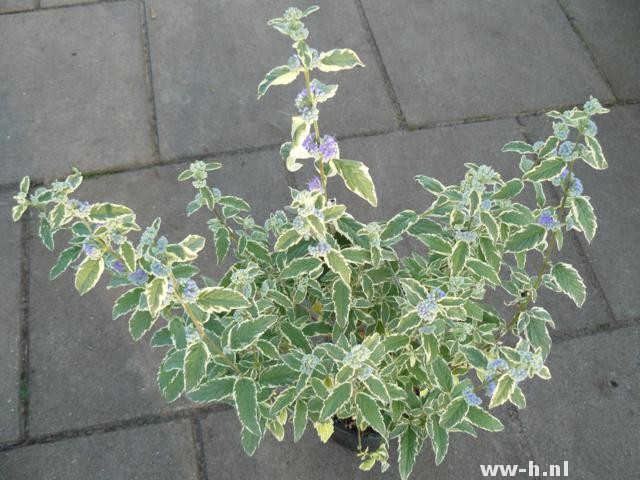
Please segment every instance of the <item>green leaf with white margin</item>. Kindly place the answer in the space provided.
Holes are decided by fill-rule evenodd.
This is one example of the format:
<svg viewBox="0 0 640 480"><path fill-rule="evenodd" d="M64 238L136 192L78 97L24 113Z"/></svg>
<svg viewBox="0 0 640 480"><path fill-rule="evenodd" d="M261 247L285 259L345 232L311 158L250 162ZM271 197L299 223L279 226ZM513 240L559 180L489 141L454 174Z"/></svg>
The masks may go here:
<svg viewBox="0 0 640 480"><path fill-rule="evenodd" d="M289 229L281 234L278 238L274 246L274 249L276 252L280 251L284 251L296 244L302 239L302 235L294 229Z"/></svg>
<svg viewBox="0 0 640 480"><path fill-rule="evenodd" d="M386 224L380 236L383 241L389 240L399 236L413 224L417 217L416 213L410 210L404 210L386 222Z"/></svg>
<svg viewBox="0 0 640 480"><path fill-rule="evenodd" d="M342 280L346 285L350 285L350 269L341 253L337 250L331 250L326 254L325 259L328 265L335 273L339 275Z"/></svg>
<svg viewBox="0 0 640 480"><path fill-rule="evenodd" d="M187 397L192 401L198 403L220 402L231 398L236 377L230 376L225 376L208 380L202 383L195 389L187 393Z"/></svg>
<svg viewBox="0 0 640 480"><path fill-rule="evenodd" d="M560 157L554 157L549 159L544 160L538 165L528 171L523 175L523 179L533 181L549 180L560 174L567 164Z"/></svg>
<svg viewBox="0 0 640 480"><path fill-rule="evenodd" d="M469 259L466 264L471 270L482 278L486 280L490 283L494 285L501 284L500 279L496 271L493 267L482 261L477 259Z"/></svg>
<svg viewBox="0 0 640 480"><path fill-rule="evenodd" d="M176 400L182 393L184 389L184 379L182 371L179 370L165 371L160 368L157 379L160 390L165 400L170 403Z"/></svg>
<svg viewBox="0 0 640 480"><path fill-rule="evenodd" d="M349 316L351 297L351 292L349 287L340 279L336 279L333 284L332 289L332 300L333 300L336 318L336 322L342 327L346 326Z"/></svg>
<svg viewBox="0 0 640 480"><path fill-rule="evenodd" d="M554 152L559 143L559 139L554 136L550 136L545 142L543 146L538 153L538 158L544 158L550 154L550 153Z"/></svg>
<svg viewBox="0 0 640 480"><path fill-rule="evenodd" d="M151 315L155 317L159 312L166 298L168 286L168 280L165 278L156 277L146 285L145 292L147 298L147 302Z"/></svg>
<svg viewBox="0 0 640 480"><path fill-rule="evenodd" d="M438 383L444 391L450 392L453 387L453 377L450 369L447 363L441 358L443 357L437 356L433 362L433 370L436 377Z"/></svg>
<svg viewBox="0 0 640 480"><path fill-rule="evenodd" d="M578 271L572 266L566 263L556 263L552 269L551 274L555 281L562 291L570 297L578 307L582 306L586 298L586 287Z"/></svg>
<svg viewBox="0 0 640 480"><path fill-rule="evenodd" d="M608 168L608 164L604 156L601 145L595 137L585 136L585 141L592 155L591 158L584 158L583 160L589 165L595 169L601 170Z"/></svg>
<svg viewBox="0 0 640 480"><path fill-rule="evenodd" d="M49 273L49 279L53 280L66 271L71 264L79 257L82 250L82 247L78 245L74 245L65 249L61 252L55 265L51 269Z"/></svg>
<svg viewBox="0 0 640 480"><path fill-rule="evenodd" d="M256 435L247 429L243 427L241 435L241 443L244 451L249 457L253 456L259 445L262 439L262 436Z"/></svg>
<svg viewBox="0 0 640 480"><path fill-rule="evenodd" d="M387 429L382 415L375 400L369 395L360 392L356 396L356 404L362 417L370 426L384 438L388 439Z"/></svg>
<svg viewBox="0 0 640 480"><path fill-rule="evenodd" d="M521 141L513 141L506 144L502 147L502 152L513 152L521 154L526 154L534 152L532 146L525 142Z"/></svg>
<svg viewBox="0 0 640 480"><path fill-rule="evenodd" d="M144 290L143 288L135 288L126 292L119 297L116 301L112 310L112 319L114 320L134 310L138 306L140 299L140 297Z"/></svg>
<svg viewBox="0 0 640 480"><path fill-rule="evenodd" d="M54 244L53 233L51 225L46 218L41 218L39 228L39 236L43 244L48 250L53 251L54 249Z"/></svg>
<svg viewBox="0 0 640 480"><path fill-rule="evenodd" d="M216 256L218 264L222 263L228 252L230 244L230 235L229 230L225 227L222 226L215 230L214 235L214 239L216 252Z"/></svg>
<svg viewBox="0 0 640 480"><path fill-rule="evenodd" d="M246 377L239 377L235 382L233 392L234 399L239 419L243 426L245 428L255 435L261 436L261 431L258 419L257 396L257 388L253 379Z"/></svg>
<svg viewBox="0 0 640 480"><path fill-rule="evenodd" d="M287 170L294 172L300 169L303 165L295 161L298 159L308 158L311 156L303 145L304 140L308 135L311 128L311 124L306 122L301 116L292 116L291 133L291 141L285 158Z"/></svg>
<svg viewBox="0 0 640 480"><path fill-rule="evenodd" d="M351 384L347 382L336 386L324 402L320 414L318 418L322 420L330 419L349 399L352 392L352 388Z"/></svg>
<svg viewBox="0 0 640 480"><path fill-rule="evenodd" d="M209 287L201 290L200 291L197 298L197 305L208 313L215 313L224 312L235 309L248 307L250 304L244 296L240 293L230 289L221 287Z"/></svg>
<svg viewBox="0 0 640 480"><path fill-rule="evenodd" d="M594 237L597 229L597 220L592 206L587 197L579 196L571 199L571 212L576 224L584 234L586 239L590 243Z"/></svg>
<svg viewBox="0 0 640 480"><path fill-rule="evenodd" d="M104 261L102 257L95 259L87 257L79 266L75 276L75 286L79 293L83 295L95 286L100 278L104 270Z"/></svg>
<svg viewBox="0 0 640 480"><path fill-rule="evenodd" d="M314 426L317 432L320 439L323 443L326 443L332 435L334 431L333 421L334 420L330 419L324 422L314 422Z"/></svg>
<svg viewBox="0 0 640 480"><path fill-rule="evenodd" d="M359 161L339 159L334 159L333 161L339 174L344 181L346 186L353 192L367 201L373 206L377 206L377 198L374 184L370 176L368 167Z"/></svg>
<svg viewBox="0 0 640 480"><path fill-rule="evenodd" d="M294 438L294 442L299 441L303 435L306 428L307 422L307 415L308 411L306 403L303 401L297 401L294 407L293 420Z"/></svg>
<svg viewBox="0 0 640 480"><path fill-rule="evenodd" d="M452 253L450 260L451 260L451 273L455 274L459 273L462 269L464 267L469 250L468 244L460 240L454 247Z"/></svg>
<svg viewBox="0 0 640 480"><path fill-rule="evenodd" d="M531 224L512 235L505 244L505 250L516 253L530 250L536 247L545 237L546 231L541 225Z"/></svg>
<svg viewBox="0 0 640 480"><path fill-rule="evenodd" d="M458 397L451 402L446 408L440 419L440 425L445 429L449 430L456 426L465 416L468 410L468 405L464 398Z"/></svg>
<svg viewBox="0 0 640 480"><path fill-rule="evenodd" d="M272 85L285 85L294 81L302 70L301 68L292 69L287 65L281 65L274 68L266 74L264 79L259 83L257 94L257 98L260 99Z"/></svg>
<svg viewBox="0 0 640 480"><path fill-rule="evenodd" d="M132 337L134 341L140 340L144 335L152 326L154 322L154 319L148 311L136 310L129 320L129 330Z"/></svg>
<svg viewBox="0 0 640 480"><path fill-rule="evenodd" d="M133 215L133 211L128 207L121 205L109 203L100 203L92 205L90 212L90 216L93 221L101 222L127 215Z"/></svg>
<svg viewBox="0 0 640 480"><path fill-rule="evenodd" d="M410 475L415 464L418 453L421 448L422 441L412 426L408 426L398 439L398 466L400 475L402 480L406 480Z"/></svg>
<svg viewBox="0 0 640 480"><path fill-rule="evenodd" d="M448 431L441 427L438 421L433 421L433 434L431 439L432 447L435 457L435 462L438 466L444 459L448 450L449 442L449 436Z"/></svg>
<svg viewBox="0 0 640 480"><path fill-rule="evenodd" d="M550 351L552 340L549 334L547 324L544 320L533 316L529 316L529 321L526 327L527 338L534 347L541 348L542 355L545 359Z"/></svg>
<svg viewBox="0 0 640 480"><path fill-rule="evenodd" d="M515 178L510 180L503 185L499 190L491 195L491 200L505 200L510 199L516 196L523 190L524 186L523 182L519 179Z"/></svg>
<svg viewBox="0 0 640 480"><path fill-rule="evenodd" d="M260 338L278 319L277 315L261 315L259 318L246 321L238 324L234 326L229 335L229 348L233 350L241 350L247 348Z"/></svg>
<svg viewBox="0 0 640 480"><path fill-rule="evenodd" d="M422 175L418 175L414 177L417 182L426 190L435 195L437 195L441 193L445 190L445 186L438 180L428 176Z"/></svg>
<svg viewBox="0 0 640 480"><path fill-rule="evenodd" d="M492 432L497 432L502 431L504 427L500 420L495 417L481 408L476 406L470 406L466 418L476 427Z"/></svg>
<svg viewBox="0 0 640 480"><path fill-rule="evenodd" d="M360 66L364 67L364 65L356 53L350 49L335 49L321 53L319 57L319 69L324 72L333 72L345 69L350 69L356 66Z"/></svg>
<svg viewBox="0 0 640 480"><path fill-rule="evenodd" d="M206 374L206 366L209 355L207 348L203 342L198 341L190 344L184 358L184 364L185 390L188 392L196 388Z"/></svg>
<svg viewBox="0 0 640 480"><path fill-rule="evenodd" d="M508 400L516 386L515 380L510 376L505 374L498 380L496 388L490 403L489 408L493 408L503 404Z"/></svg>
<svg viewBox="0 0 640 480"><path fill-rule="evenodd" d="M126 241L120 245L120 255L124 261L126 268L132 273L136 268L136 259L135 250L133 246L130 242Z"/></svg>
<svg viewBox="0 0 640 480"><path fill-rule="evenodd" d="M299 258L292 261L283 269L280 275L281 279L297 278L301 275L310 273L320 267L322 263L320 259L313 257L307 257L305 258Z"/></svg>

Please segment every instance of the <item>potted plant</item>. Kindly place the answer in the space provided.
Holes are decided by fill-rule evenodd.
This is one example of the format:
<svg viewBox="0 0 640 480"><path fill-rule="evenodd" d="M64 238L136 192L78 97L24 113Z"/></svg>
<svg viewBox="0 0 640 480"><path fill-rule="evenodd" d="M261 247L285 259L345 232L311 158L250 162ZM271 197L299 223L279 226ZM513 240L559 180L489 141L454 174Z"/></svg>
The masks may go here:
<svg viewBox="0 0 640 480"><path fill-rule="evenodd" d="M29 193L29 178L22 179L12 215L16 222L29 207L39 212L39 238L52 251L56 232L66 231L71 238L50 273L52 280L71 267L79 294L87 293L103 277L123 291L113 307L113 318L127 317L134 341L153 331L150 344L167 350L157 375L161 393L170 403L183 394L196 403L225 402L235 407L242 427L241 437L244 450L251 456L267 433L282 441L286 423L291 421L296 442L311 424L323 442L338 434L343 444L356 445L364 471L378 463L387 470L389 442L398 442L400 476L407 479L424 442L430 441L438 465L446 455L451 434L502 430L502 423L487 410L509 402L522 409L526 402L519 383L530 377L550 378L545 362L552 344L548 331L554 324L547 310L535 304L540 289L565 293L580 307L585 299L585 285L573 266L553 259L569 229L578 230L591 242L596 230L596 217L574 171L581 162L594 169L607 168L591 116L607 112L593 97L581 108L547 114L555 119L553 136L532 145L519 140L506 144L502 150L519 154L521 177L505 180L489 166L470 164L460 184L448 186L426 175L415 178L433 198L423 212L404 210L386 221L362 224L327 194L330 181L342 180L348 189L376 206L375 187L363 162L341 158L336 138L319 132L318 107L335 95L339 86L312 79L312 71L333 72L364 65L351 49L337 49L320 53L307 44L308 31L301 21L319 7L293 8L268 23L293 41L294 53L286 63L271 70L257 88L259 98L271 87L304 78L304 87L296 98L290 138L279 151L290 172L300 168L299 160L310 159L318 174L303 190L292 190L291 213L276 211L260 226L253 221L248 203L208 185L208 175L222 166L216 162L195 161L177 179L191 182L197 193L186 208L189 215L201 209L209 210L214 249L220 262L231 252L235 260L219 281L201 277L195 262L206 241L202 236L190 235L175 244L160 234L160 218L146 228L135 244L130 236L139 230L134 212L124 205L85 202L70 197L83 180L80 172ZM487 288L504 290L514 311L507 319L483 300ZM407 236L419 240L425 246L402 258L394 247ZM527 185L535 190L535 205L529 207L517 200ZM559 189L562 200L554 206L545 195L545 182ZM533 273L526 269L530 257L541 257L539 268Z"/></svg>

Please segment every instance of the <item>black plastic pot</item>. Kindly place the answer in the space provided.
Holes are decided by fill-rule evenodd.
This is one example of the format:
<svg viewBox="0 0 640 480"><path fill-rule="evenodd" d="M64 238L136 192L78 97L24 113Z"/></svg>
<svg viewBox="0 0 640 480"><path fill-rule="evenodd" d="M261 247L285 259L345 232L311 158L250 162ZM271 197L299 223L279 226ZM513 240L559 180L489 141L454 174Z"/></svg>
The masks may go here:
<svg viewBox="0 0 640 480"><path fill-rule="evenodd" d="M347 449L357 452L359 444L358 437L358 431L354 428L348 427L343 420L334 419L334 432L331 438L337 443ZM377 450L381 444L382 438L377 432L368 430L360 433L360 442L363 450L368 449L370 453Z"/></svg>

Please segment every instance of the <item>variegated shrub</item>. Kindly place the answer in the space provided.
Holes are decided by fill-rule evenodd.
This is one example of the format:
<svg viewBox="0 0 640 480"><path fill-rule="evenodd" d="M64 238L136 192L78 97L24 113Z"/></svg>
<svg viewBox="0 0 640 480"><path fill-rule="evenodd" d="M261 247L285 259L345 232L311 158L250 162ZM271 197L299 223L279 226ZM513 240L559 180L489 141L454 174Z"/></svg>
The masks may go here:
<svg viewBox="0 0 640 480"><path fill-rule="evenodd" d="M296 171L304 160L312 162L319 175L302 191L293 190L289 214L277 210L261 227L252 220L248 203L208 185L208 175L222 165L196 161L178 177L191 182L197 194L186 210L188 216L203 208L212 214L209 224L218 261L233 255L235 262L218 282L202 277L194 263L206 240L193 234L174 244L159 234L160 218L144 230L135 244L129 235L140 230L134 212L125 206L108 203L93 204L69 198L82 182L80 172L29 193L29 178L22 180L13 213L15 221L30 207L39 213L39 238L52 251L56 232L66 231L71 239L50 272L51 280L72 268L77 290L83 295L107 275L110 287L124 289L113 309L113 318L127 317L134 341L152 330L151 345L167 349L158 373L159 390L169 403L183 394L196 403L225 402L235 406L242 428L242 446L251 456L267 433L282 441L289 421L296 442L311 424L324 442L333 434L334 418L355 420L361 431L371 427L384 439L378 451L360 451L361 469L370 470L376 462L387 468L389 442L397 440L400 475L407 479L425 440L431 443L437 464L444 459L453 432L475 435L476 428L499 432L503 424L487 410L508 402L522 409L526 407L520 383L530 377L550 378L545 362L551 346L549 313L537 303L539 290L563 292L580 307L585 299L585 284L572 265L554 260L568 230L581 231L589 242L596 232L596 217L575 171L580 166L607 168L591 117L608 111L592 98L581 108L547 114L555 119L553 136L532 145L518 140L504 146L502 151L516 153L522 176L504 181L490 166L469 164L461 184L449 186L424 175L415 178L426 191L424 212L405 210L385 221L361 224L327 194L329 178L340 177L347 188L376 206L376 192L365 164L341 157L336 138L319 132L318 108L335 95L339 86L310 78L313 71L332 72L364 65L353 51L343 48L320 53L307 44L308 31L301 20L318 8L303 11L292 7L269 24L292 40L295 52L286 63L271 70L257 88L259 98L271 87L304 79L304 87L295 99L296 115L292 117L291 140L282 145L281 155L289 171ZM424 247L401 259L394 247L409 236L421 241ZM500 310L483 301L487 289L500 290L510 298ZM518 200L527 185L536 196L530 207ZM556 187L562 200L555 206L544 193ZM526 270L530 258L537 262L535 271ZM499 312L512 308L506 318Z"/></svg>

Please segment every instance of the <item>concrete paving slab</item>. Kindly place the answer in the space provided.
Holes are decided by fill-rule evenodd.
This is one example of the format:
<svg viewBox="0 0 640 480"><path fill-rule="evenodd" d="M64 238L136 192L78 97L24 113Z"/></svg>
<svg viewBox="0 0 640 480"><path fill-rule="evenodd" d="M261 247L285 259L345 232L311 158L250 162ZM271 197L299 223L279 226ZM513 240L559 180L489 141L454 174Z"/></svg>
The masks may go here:
<svg viewBox="0 0 640 480"><path fill-rule="evenodd" d="M97 2L99 0L41 0L41 7L52 7L67 6Z"/></svg>
<svg viewBox="0 0 640 480"><path fill-rule="evenodd" d="M21 226L13 224L10 214L10 208L13 203L12 193L3 191L0 195L0 230L2 234L2 253L0 257L0 289L2 293L2 310L0 314L0 364L4 367L0 368L0 441L17 440L19 433L19 356L20 350L19 335L20 313L22 307L21 296Z"/></svg>
<svg viewBox="0 0 640 480"><path fill-rule="evenodd" d="M372 207L346 189L339 178L331 179L328 188L329 194L348 205L348 210L362 221L384 220L405 209L411 209L422 213L434 198L413 180L415 175L424 174L437 178L446 184L455 184L463 179L465 170L464 164L468 162L490 165L506 179L519 175L518 155L501 153L500 148L509 141L520 139L521 134L514 120L494 121L439 128L410 132L401 132L380 136L352 139L340 143L342 157L362 160L368 165L377 189L379 208ZM545 292L540 301L554 316L558 328L554 335L570 334L610 322L605 300L579 251L569 238L562 254L564 259L578 268L585 280L588 291L588 299L582 310L577 309L569 298L552 292ZM307 180L314 175L310 159L303 169L295 174L297 185L302 189ZM424 246L416 241L410 241L410 245L423 252ZM523 199L533 205L532 190ZM537 271L532 263L531 272ZM511 311L505 308L505 314Z"/></svg>
<svg viewBox="0 0 640 480"><path fill-rule="evenodd" d="M358 469L359 462L355 453L344 448L331 440L325 444L321 443L311 424L298 444L292 441L292 432L288 431L283 442L279 442L268 433L253 457L247 457L242 449L240 441L240 425L233 410L208 416L203 422L203 433L208 474L216 479L225 480L252 478L274 479L279 478L330 480L338 478L391 480L400 478L397 469L395 440L392 444L392 467L383 475L377 467L370 472L363 472ZM481 432L477 439L461 434L453 434L448 456L439 467L435 466L430 443L426 443L415 465L412 478L447 479L480 478L480 464L504 463L509 464L525 463L526 456L520 448L516 425L503 414L502 418L505 423L505 432L489 434Z"/></svg>
<svg viewBox="0 0 640 480"><path fill-rule="evenodd" d="M598 480L606 478L619 480L636 478L640 467L640 461L637 454L640 426L640 354L640 328L636 326L564 342L552 351L549 361L553 378L548 382L537 381L524 384L529 406L520 413L526 435L530 442L537 463L543 467L549 464L560 464L565 460L569 462L569 477L587 480Z"/></svg>
<svg viewBox="0 0 640 480"><path fill-rule="evenodd" d="M405 115L411 125L540 109L580 101L590 94L606 99L612 96L577 36L573 32L555 0L543 0L532 2L525 0L475 0L446 2L363 0L364 6L389 74Z"/></svg>
<svg viewBox="0 0 640 480"><path fill-rule="evenodd" d="M57 256L46 251L35 238L29 243L32 250L30 324L31 332L31 381L30 430L32 434L42 434L165 411L187 405L187 401L166 405L156 385L156 376L163 352L148 346L148 335L137 345L130 339L126 319L111 320L112 304L121 291L104 289L104 281L81 299L73 287L73 276L68 272L53 282L48 281L48 272ZM126 204L138 213L138 222L143 227L150 224L157 215L163 218L161 232L171 241L178 241L191 233L200 233L209 242L198 263L206 275L218 276L221 270L215 266L215 255L206 222L211 216L199 212L188 219L184 211L196 192L188 182L179 182L175 179L186 164L145 169L86 180L78 194L82 198ZM288 191L281 168L270 168L277 151L229 158L224 169L213 173L224 193L244 196L255 208L255 220L262 222L271 208L276 208L288 202Z"/></svg>
<svg viewBox="0 0 640 480"><path fill-rule="evenodd" d="M150 0L146 6L156 15L149 20L150 45L162 159L169 159L183 156L266 145L278 145L290 138L290 118L296 111L292 101L304 85L301 77L295 84L273 88L260 101L256 100L257 85L271 68L285 63L293 52L289 40L267 25L268 20L281 14L291 4L286 0L269 1L217 2ZM397 122L371 48L354 3L332 0L323 2L321 10L308 18L311 45L321 51L339 47L355 49L368 68L342 72L337 75L321 74L318 79L340 84L337 96L322 106L320 125L329 128L325 133L348 134L395 127Z"/></svg>
<svg viewBox="0 0 640 480"><path fill-rule="evenodd" d="M604 2L596 0L561 0L561 4L565 7L573 22L593 53L598 63L603 69L617 97L621 99L640 99L640 85L638 81L640 74L640 5L636 0L616 0Z"/></svg>
<svg viewBox="0 0 640 480"><path fill-rule="evenodd" d="M126 166L148 164L152 162L154 154L153 140L150 124L150 108L145 82L145 72L138 2L122 2L98 4L70 10L51 10L0 17L0 31L4 32L0 48L0 157L4 159L0 167L0 183L15 183L24 175L32 175L38 179L48 179L65 173L74 165L88 171L107 171Z"/></svg>
<svg viewBox="0 0 640 480"><path fill-rule="evenodd" d="M99 480L144 480L148 479L161 480L185 479L194 480L198 478L196 461L189 421L180 421L167 424L143 426L135 429L95 434L89 436L20 448L0 454L0 478L15 480L83 480L89 478Z"/></svg>
<svg viewBox="0 0 640 480"><path fill-rule="evenodd" d="M640 314L640 290L636 287L640 281L640 259L634 254L640 241L640 212L635 193L640 180L640 171L637 167L637 152L640 147L640 136L637 127L640 121L640 105L613 108L609 114L595 119L599 127L599 137L609 164L609 170L595 171L585 165L580 165L576 172L584 184L585 194L590 197L598 218L599 227L596 236L590 245L579 235L583 247L617 319L622 321L637 318ZM548 131L552 120L547 117L528 117L523 120L533 140L543 136L541 130Z"/></svg>
<svg viewBox="0 0 640 480"><path fill-rule="evenodd" d="M34 8L34 4L33 0L0 0L0 13L16 12L21 11L30 10Z"/></svg>

